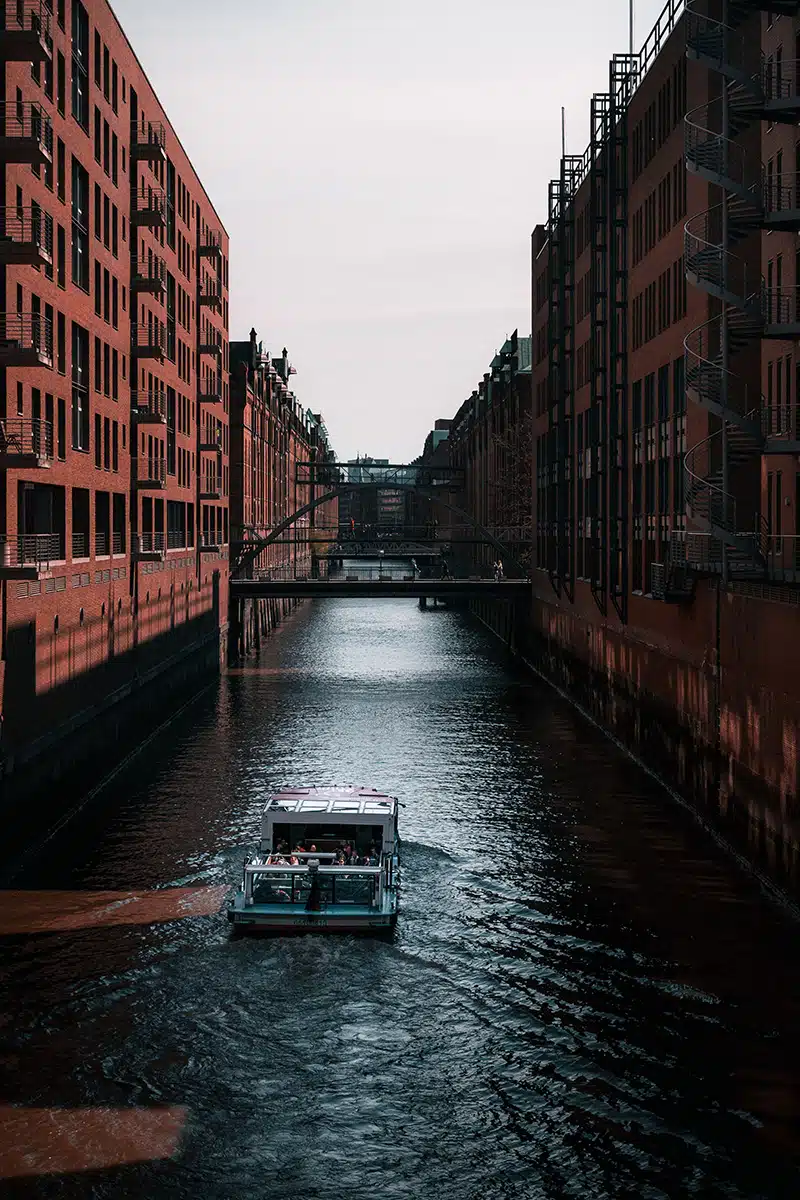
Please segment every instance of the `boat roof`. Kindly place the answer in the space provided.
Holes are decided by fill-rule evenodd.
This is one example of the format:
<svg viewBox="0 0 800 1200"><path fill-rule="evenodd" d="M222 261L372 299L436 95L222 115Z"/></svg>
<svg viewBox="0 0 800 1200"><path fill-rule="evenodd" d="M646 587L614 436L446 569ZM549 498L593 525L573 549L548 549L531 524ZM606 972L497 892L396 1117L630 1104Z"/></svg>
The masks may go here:
<svg viewBox="0 0 800 1200"><path fill-rule="evenodd" d="M285 788L269 797L263 811L264 816L274 814L313 815L317 817L323 814L362 814L366 816L391 816L396 812L397 800L374 789L353 786L339 787L330 786L318 787L307 787Z"/></svg>

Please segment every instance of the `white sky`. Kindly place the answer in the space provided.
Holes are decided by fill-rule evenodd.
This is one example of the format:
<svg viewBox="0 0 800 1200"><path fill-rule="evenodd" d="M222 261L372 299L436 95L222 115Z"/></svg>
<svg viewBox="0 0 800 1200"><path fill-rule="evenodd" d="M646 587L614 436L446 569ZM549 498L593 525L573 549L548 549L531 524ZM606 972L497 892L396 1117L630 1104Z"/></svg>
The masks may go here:
<svg viewBox="0 0 800 1200"><path fill-rule="evenodd" d="M588 141L589 98L607 86L609 56L628 46L628 0L227 0L112 0L112 4L230 235L231 339L244 340L252 325L274 355L285 345L296 368L295 391L304 406L323 413L340 460L366 453L405 462L419 453L435 418L452 416L480 379L495 350L513 329L530 332L530 232L546 215L548 180L559 172L561 105L566 106L567 152L582 153ZM636 0L637 48L662 9L662 0Z"/></svg>

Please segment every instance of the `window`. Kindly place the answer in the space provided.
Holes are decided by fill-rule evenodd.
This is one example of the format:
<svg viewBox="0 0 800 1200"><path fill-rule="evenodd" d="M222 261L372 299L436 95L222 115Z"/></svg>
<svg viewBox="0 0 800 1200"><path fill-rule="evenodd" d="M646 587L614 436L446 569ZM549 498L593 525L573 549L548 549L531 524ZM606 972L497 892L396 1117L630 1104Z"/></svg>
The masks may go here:
<svg viewBox="0 0 800 1200"><path fill-rule="evenodd" d="M116 114L118 110L118 68L116 62L112 61L112 68L111 91L111 103L113 111Z"/></svg>
<svg viewBox="0 0 800 1200"><path fill-rule="evenodd" d="M103 243L106 248L110 248L110 200L108 196L104 194L103 197Z"/></svg>
<svg viewBox="0 0 800 1200"><path fill-rule="evenodd" d="M110 163L110 127L107 121L103 120L103 169L106 175L110 175L111 170Z"/></svg>
<svg viewBox="0 0 800 1200"><path fill-rule="evenodd" d="M72 278L74 283L88 294L89 288L89 179L86 171L77 159L72 157Z"/></svg>
<svg viewBox="0 0 800 1200"><path fill-rule="evenodd" d="M62 375L66 373L66 332L65 327L66 323L64 314L60 312L57 315L57 370Z"/></svg>
<svg viewBox="0 0 800 1200"><path fill-rule="evenodd" d="M89 332L74 322L72 326L72 444L74 449L84 451L89 450Z"/></svg>
<svg viewBox="0 0 800 1200"><path fill-rule="evenodd" d="M100 316L102 312L101 272L101 263L96 258L94 271L95 309L96 315Z"/></svg>
<svg viewBox="0 0 800 1200"><path fill-rule="evenodd" d="M95 105L94 110L94 154L95 160L99 163L101 162L102 148L102 120L99 108Z"/></svg>
<svg viewBox="0 0 800 1200"><path fill-rule="evenodd" d="M94 81L98 88L101 84L101 59L102 45L99 31L95 29L94 38Z"/></svg>
<svg viewBox="0 0 800 1200"><path fill-rule="evenodd" d="M167 160L166 175L166 238L167 244L171 249L175 250L175 167L171 161Z"/></svg>
<svg viewBox="0 0 800 1200"><path fill-rule="evenodd" d="M72 115L81 127L88 132L89 126L88 70L89 50L89 25L87 12L80 0L72 0Z"/></svg>
<svg viewBox="0 0 800 1200"><path fill-rule="evenodd" d="M95 414L94 423L94 451L95 467L100 470L102 466L102 419L100 414Z"/></svg>
<svg viewBox="0 0 800 1200"><path fill-rule="evenodd" d="M119 399L119 354L116 348L112 350L112 397L115 401Z"/></svg>
<svg viewBox="0 0 800 1200"><path fill-rule="evenodd" d="M97 240L101 240L102 197L101 190L98 184L94 184L94 235Z"/></svg>
<svg viewBox="0 0 800 1200"><path fill-rule="evenodd" d="M117 277L112 277L112 297L111 310L112 324L114 328L118 328L119 296L119 287Z"/></svg>
<svg viewBox="0 0 800 1200"><path fill-rule="evenodd" d="M110 100L110 56L108 46L103 46L103 93L106 100Z"/></svg>
<svg viewBox="0 0 800 1200"><path fill-rule="evenodd" d="M119 468L119 427L117 421L113 421L112 430L112 469L115 473Z"/></svg>
<svg viewBox="0 0 800 1200"><path fill-rule="evenodd" d="M119 250L118 243L118 210L116 205L112 205L112 212L111 246L113 257L118 257Z"/></svg>
<svg viewBox="0 0 800 1200"><path fill-rule="evenodd" d="M103 467L108 472L111 468L111 425L110 418L105 417L103 422L104 426L103 435Z"/></svg>
<svg viewBox="0 0 800 1200"><path fill-rule="evenodd" d="M64 227L58 224L57 231L57 280L58 286L62 289L66 287L66 236Z"/></svg>
<svg viewBox="0 0 800 1200"><path fill-rule="evenodd" d="M111 139L111 169L112 181L116 186L118 182L118 141L116 133L112 132Z"/></svg>
<svg viewBox="0 0 800 1200"><path fill-rule="evenodd" d="M110 322L111 316L110 287L110 274L107 268L103 268L103 318L106 322Z"/></svg>
<svg viewBox="0 0 800 1200"><path fill-rule="evenodd" d="M57 457L63 461L66 457L66 407L64 398L58 398L57 405Z"/></svg>
<svg viewBox="0 0 800 1200"><path fill-rule="evenodd" d="M176 346L176 320L175 311L176 289L174 276L168 271L167 276L166 299L167 314L166 331L166 353L168 360L175 362Z"/></svg>
<svg viewBox="0 0 800 1200"><path fill-rule="evenodd" d="M65 204L65 143L59 138L57 142L57 191L58 199Z"/></svg>
<svg viewBox="0 0 800 1200"><path fill-rule="evenodd" d="M57 55L57 66L56 85L57 107L59 112L63 117L65 114L65 94L66 90L65 75L65 59L63 54L59 51Z"/></svg>
<svg viewBox="0 0 800 1200"><path fill-rule="evenodd" d="M102 344L100 338L94 337L94 390L98 392L102 392Z"/></svg>
<svg viewBox="0 0 800 1200"><path fill-rule="evenodd" d="M104 370L103 385L103 391L106 396L110 396L111 388L111 371L110 366L111 362L110 351L110 346L104 343L103 350L103 366Z"/></svg>

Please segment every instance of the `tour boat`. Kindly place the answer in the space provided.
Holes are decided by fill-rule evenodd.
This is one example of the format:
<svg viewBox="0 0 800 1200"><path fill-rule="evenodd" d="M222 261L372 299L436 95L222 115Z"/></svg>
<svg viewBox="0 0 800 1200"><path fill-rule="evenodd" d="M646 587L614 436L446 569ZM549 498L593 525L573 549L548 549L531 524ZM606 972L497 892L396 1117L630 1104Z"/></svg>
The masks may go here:
<svg viewBox="0 0 800 1200"><path fill-rule="evenodd" d="M398 799L364 787L288 787L270 796L262 813L260 851L244 862L242 883L228 907L228 918L236 931L263 931L283 934L313 932L373 933L392 930L397 919L399 874Z"/></svg>

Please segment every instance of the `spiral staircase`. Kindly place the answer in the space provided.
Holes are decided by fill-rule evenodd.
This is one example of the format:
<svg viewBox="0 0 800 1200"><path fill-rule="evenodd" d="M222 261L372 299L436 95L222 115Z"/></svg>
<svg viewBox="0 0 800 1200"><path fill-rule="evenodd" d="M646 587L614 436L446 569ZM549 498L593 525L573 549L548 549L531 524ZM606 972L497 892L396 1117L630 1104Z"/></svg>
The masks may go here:
<svg viewBox="0 0 800 1200"><path fill-rule="evenodd" d="M792 61L777 68L761 53L760 39L747 24L759 12L769 10L776 16L796 16L800 6L795 0L730 0L719 7L726 22L705 15L703 0L690 0L686 7L686 56L720 75L721 95L685 115L686 168L722 190L722 201L689 219L685 227L684 261L687 281L719 301L719 313L692 331L684 341L687 399L713 414L719 427L689 449L685 458L685 503L693 531L673 544L670 562L684 582L692 573L725 571L730 578L764 578L767 560L767 526L760 512L761 459L763 454L800 452L784 435L774 438L775 422L760 389L760 356L745 374L733 368L741 354L762 338L800 338L800 289L766 285L761 276L761 233L767 231L800 232L800 178L793 172L776 178L766 171L757 152L749 153L739 139L760 122L797 124L800 119L800 64ZM761 147L758 129L754 143Z"/></svg>

